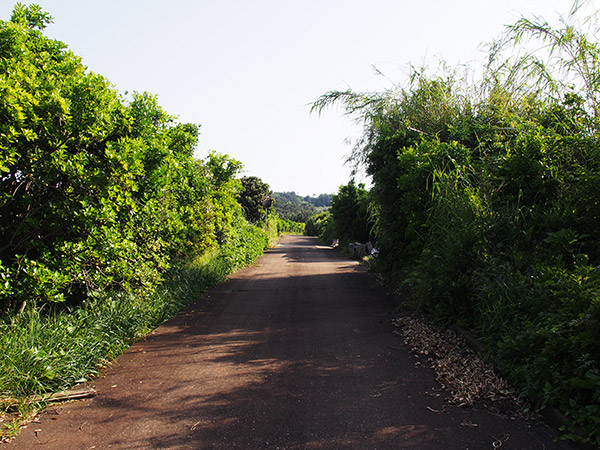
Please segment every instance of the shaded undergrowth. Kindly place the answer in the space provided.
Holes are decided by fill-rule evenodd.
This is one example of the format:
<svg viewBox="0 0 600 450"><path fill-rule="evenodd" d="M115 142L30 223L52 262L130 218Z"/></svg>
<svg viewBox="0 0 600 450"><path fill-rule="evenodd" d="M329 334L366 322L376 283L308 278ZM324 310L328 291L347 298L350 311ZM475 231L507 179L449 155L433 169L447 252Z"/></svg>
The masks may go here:
<svg viewBox="0 0 600 450"><path fill-rule="evenodd" d="M203 292L221 282L235 269L253 262L263 251L267 244L266 233L250 225L221 249L188 262L170 273L167 280L156 289L154 293L146 298L114 292L102 294L73 309L60 305L48 305L44 308L29 308L21 314L5 318L0 325L0 346L3 350L3 357L0 361L0 416L3 420L0 424L0 437L9 437L18 431L19 424L26 420L36 411L45 405L33 399L38 395L68 389L95 376L115 358L133 343L146 335L184 307L198 300Z"/></svg>

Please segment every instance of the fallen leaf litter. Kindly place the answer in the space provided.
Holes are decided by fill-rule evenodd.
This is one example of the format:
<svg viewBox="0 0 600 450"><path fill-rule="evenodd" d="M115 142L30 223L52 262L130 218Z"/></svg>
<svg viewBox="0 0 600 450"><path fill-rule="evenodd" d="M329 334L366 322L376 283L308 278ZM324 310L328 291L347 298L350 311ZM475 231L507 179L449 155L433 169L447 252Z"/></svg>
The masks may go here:
<svg viewBox="0 0 600 450"><path fill-rule="evenodd" d="M413 353L428 356L428 361L443 389L448 392L447 402L461 407L474 405L478 401L484 400L495 401L503 400L511 403L515 410L518 409L518 397L505 380L498 376L489 364L487 364L470 349L463 340L451 330L443 330L421 318L405 316L396 318L392 321L396 328L395 334L403 338L405 343L411 347Z"/></svg>

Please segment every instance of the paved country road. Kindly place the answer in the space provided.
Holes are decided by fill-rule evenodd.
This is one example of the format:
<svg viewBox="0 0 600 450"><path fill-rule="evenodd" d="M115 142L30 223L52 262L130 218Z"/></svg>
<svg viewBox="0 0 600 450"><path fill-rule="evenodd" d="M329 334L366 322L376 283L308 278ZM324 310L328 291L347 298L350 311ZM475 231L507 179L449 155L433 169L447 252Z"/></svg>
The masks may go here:
<svg viewBox="0 0 600 450"><path fill-rule="evenodd" d="M29 424L17 439L0 447L10 449L324 449L528 449L572 448L565 443L553 444L554 432L542 425L500 417L480 408L444 407L444 399L435 395L440 389L430 368L415 365L416 358L394 333L390 313L393 298L372 284L374 278L357 263L326 247L319 246L313 237L286 236L253 266L243 269L124 353L103 375L90 383L97 391L97 397L48 408L35 423Z"/></svg>

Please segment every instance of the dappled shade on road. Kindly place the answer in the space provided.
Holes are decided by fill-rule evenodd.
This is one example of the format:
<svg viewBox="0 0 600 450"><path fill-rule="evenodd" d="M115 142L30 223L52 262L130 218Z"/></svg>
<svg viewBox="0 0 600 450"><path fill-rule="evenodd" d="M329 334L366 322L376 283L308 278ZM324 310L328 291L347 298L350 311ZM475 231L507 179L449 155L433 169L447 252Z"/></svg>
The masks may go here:
<svg viewBox="0 0 600 450"><path fill-rule="evenodd" d="M552 448L553 435L547 428L493 415L486 411L446 406L431 369L415 366L415 357L395 335L390 320L394 297L374 285L373 278L364 267L307 237L287 236L253 266L240 271L130 349L94 382L98 397L46 411L39 424L31 424L9 448L26 448L43 443L44 448L165 448L173 449L224 448L260 449L265 448L400 448L405 449L492 448L493 442L507 438L505 448Z"/></svg>

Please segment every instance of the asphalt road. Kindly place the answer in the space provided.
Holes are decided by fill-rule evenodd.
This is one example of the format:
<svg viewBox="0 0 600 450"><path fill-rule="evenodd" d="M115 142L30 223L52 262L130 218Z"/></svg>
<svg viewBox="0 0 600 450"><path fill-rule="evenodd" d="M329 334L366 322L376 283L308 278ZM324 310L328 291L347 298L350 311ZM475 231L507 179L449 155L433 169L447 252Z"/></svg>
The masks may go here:
<svg viewBox="0 0 600 450"><path fill-rule="evenodd" d="M572 448L565 443L553 444L554 433L544 425L505 418L479 408L458 408L444 404L443 396L437 396L440 388L430 368L415 365L415 357L394 333L390 318L394 297L373 285L373 278L358 263L308 237L286 236L253 266L240 271L120 356L104 374L90 383L99 392L95 398L50 407L14 441L0 446L9 449L322 449L530 449Z"/></svg>

